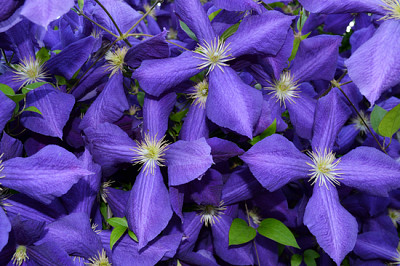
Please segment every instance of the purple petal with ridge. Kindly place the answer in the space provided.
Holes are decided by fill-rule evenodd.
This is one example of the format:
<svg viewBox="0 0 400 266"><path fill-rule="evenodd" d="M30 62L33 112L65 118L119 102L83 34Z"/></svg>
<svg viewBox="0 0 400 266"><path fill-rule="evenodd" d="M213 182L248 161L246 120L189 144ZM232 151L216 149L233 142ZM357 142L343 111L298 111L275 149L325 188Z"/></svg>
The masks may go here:
<svg viewBox="0 0 400 266"><path fill-rule="evenodd" d="M121 72L117 72L117 73L111 76L103 90L93 103L88 109L79 126L80 129L84 129L88 127L96 127L100 124L105 122L112 123L116 121L122 117L125 110L129 109L128 101L124 91L123 84L123 76Z"/></svg>
<svg viewBox="0 0 400 266"><path fill-rule="evenodd" d="M250 169L253 174L262 185L270 191L274 191L292 181L302 178L307 178L309 171L309 167L306 163L309 159L309 157L299 151L294 145L294 144L281 135L275 134L264 139L257 143L243 155L239 156L244 162L248 164Z"/></svg>
<svg viewBox="0 0 400 266"><path fill-rule="evenodd" d="M315 112L313 133L312 144L313 150L324 151L323 149L332 150L334 143L339 132L351 113L350 109L347 105L342 99L339 94L340 92L334 87L327 95L323 97L318 100L317 105Z"/></svg>
<svg viewBox="0 0 400 266"><path fill-rule="evenodd" d="M27 128L39 134L61 138L63 137L63 129L69 118L72 109L75 103L75 98L71 95L60 91L47 84L45 84L40 87L32 91L27 94L26 107L34 106L43 114L39 114L34 112L23 112L21 116L21 123Z"/></svg>
<svg viewBox="0 0 400 266"><path fill-rule="evenodd" d="M217 9L224 9L230 11L242 11L253 10L257 12L258 13L262 13L263 9L262 5L258 2L256 2L252 0L232 0L228 1L224 0L213 0L212 2Z"/></svg>
<svg viewBox="0 0 400 266"><path fill-rule="evenodd" d="M124 217L125 215L125 208L127 204L129 198L130 192L119 189L111 188L113 187L110 187L106 188L106 193L107 197L106 198L108 205L109 205L112 212L115 217Z"/></svg>
<svg viewBox="0 0 400 266"><path fill-rule="evenodd" d="M139 251L143 248L160 233L167 225L173 214L170 203L168 191L163 181L163 177L158 166L156 165L153 174L148 171L141 170L132 188L127 206L126 207L126 215L130 229L137 235L139 242L138 247Z"/></svg>
<svg viewBox="0 0 400 266"><path fill-rule="evenodd" d="M283 45L286 40L288 31L294 17L285 15L277 11L268 11L260 15L249 16L245 17L238 28L237 32L227 39L225 43L230 43L229 47L233 56L237 57L248 54L253 54L276 55Z"/></svg>
<svg viewBox="0 0 400 266"><path fill-rule="evenodd" d="M101 165L103 167L112 167L119 163L126 163L131 162L134 153L132 150L137 144L123 130L114 124L105 123L101 124L96 128L89 127L84 130L89 142L89 148L92 153L94 161Z"/></svg>
<svg viewBox="0 0 400 266"><path fill-rule="evenodd" d="M253 128L257 122L261 114L263 99L260 91L244 83L236 73L234 70L229 67L222 67L223 70L216 68L210 72L209 79L209 92L206 104L207 115L210 120L220 126L228 128L242 135L252 138Z"/></svg>
<svg viewBox="0 0 400 266"><path fill-rule="evenodd" d="M192 251L193 251L195 245L198 239L198 236L203 226L203 224L201 221L201 216L199 215L195 212L185 212L183 215L183 226L182 224L184 238L183 238L178 250L178 253L180 256Z"/></svg>
<svg viewBox="0 0 400 266"><path fill-rule="evenodd" d="M400 82L400 64L398 63L400 60L400 55L398 51L400 48L400 43L397 41L400 37L400 25L399 21L393 20L387 20L382 23L371 38L358 48L345 63L348 69L349 75L362 94L368 99L372 106L382 93L387 90L396 85Z"/></svg>
<svg viewBox="0 0 400 266"><path fill-rule="evenodd" d="M340 265L345 256L354 248L356 242L358 230L358 225L356 219L345 209L340 204L337 189L328 183L329 189L323 186L314 185L313 194L306 207L304 218L304 223L316 238L318 243L329 256L339 265Z"/></svg>
<svg viewBox="0 0 400 266"><path fill-rule="evenodd" d="M71 266L75 265L66 251L60 247L57 243L51 242L47 242L40 245L31 246L27 247L27 254L29 258L29 263L34 263L38 265L43 265L66 266Z"/></svg>
<svg viewBox="0 0 400 266"><path fill-rule="evenodd" d="M3 161L16 157L18 157L22 156L23 149L23 145L21 141L10 136L5 132L3 132L3 135L0 144L0 154L4 154L2 158Z"/></svg>
<svg viewBox="0 0 400 266"><path fill-rule="evenodd" d="M205 41L209 43L216 37L216 35L213 30L209 19L203 7L200 2L201 1L195 0L175 0L175 6L176 12L179 18L188 26L190 30L194 33L201 44Z"/></svg>
<svg viewBox="0 0 400 266"><path fill-rule="evenodd" d="M198 104L192 104L190 107L183 124L180 133L180 137L182 140L191 141L196 140L203 137L208 139L209 131L206 122L206 111L204 107L202 107Z"/></svg>
<svg viewBox="0 0 400 266"><path fill-rule="evenodd" d="M373 231L369 231L371 232L366 232L358 236L356 244L354 248L354 253L364 259L368 260L375 259L392 260L398 257L399 255L397 251L397 244L393 245L387 240L394 237L392 235L388 235L381 232Z"/></svg>
<svg viewBox="0 0 400 266"><path fill-rule="evenodd" d="M334 77L335 72L337 65L337 60L342 38L340 36L326 35L321 35L305 39L300 43L298 51L294 60L292 68L290 69L291 73L298 82L303 82L313 80L326 80L331 81Z"/></svg>
<svg viewBox="0 0 400 266"><path fill-rule="evenodd" d="M180 140L170 145L166 153L165 157L168 168L169 186L175 186L187 183L199 177L209 169L213 163L210 146L209 146L204 138L193 141L188 141Z"/></svg>
<svg viewBox="0 0 400 266"><path fill-rule="evenodd" d="M0 92L0 103L1 101L0 110L0 132L3 131L4 128L7 123L11 118L16 104L10 99L2 92Z"/></svg>
<svg viewBox="0 0 400 266"><path fill-rule="evenodd" d="M18 23L24 18L20 16L21 11L23 7L23 3L19 0L1 0L0 5L2 8L0 12L0 32L4 32L6 31Z"/></svg>
<svg viewBox="0 0 400 266"><path fill-rule="evenodd" d="M349 0L345 1L339 0L327 0L323 1L315 0L299 0L302 6L307 10L313 13L322 13L326 14L341 13L364 13L362 12L383 14L385 13L382 7L381 8L382 2L381 0Z"/></svg>
<svg viewBox="0 0 400 266"><path fill-rule="evenodd" d="M5 186L18 191L46 204L48 204L56 197L63 195L70 189L72 185L78 182L81 177L94 173L87 170L77 158L73 154L58 146L54 145L48 145L32 156L25 158L17 158L11 159L3 163L4 168L0 175L5 175L0 181Z"/></svg>
<svg viewBox="0 0 400 266"><path fill-rule="evenodd" d="M144 60L138 69L133 73L132 78L138 80L139 84L144 91L154 96L159 96L169 89L174 87L202 71L197 67L205 61L197 58L199 55L191 51L187 51L176 57L163 59Z"/></svg>
<svg viewBox="0 0 400 266"><path fill-rule="evenodd" d="M187 194L190 194L190 198L198 205L205 204L209 204L213 205L218 206L221 200L221 195L223 184L223 179L221 173L214 169L210 169L201 177L200 181L196 179L191 182L187 184L188 189L187 190Z"/></svg>
<svg viewBox="0 0 400 266"><path fill-rule="evenodd" d="M20 14L22 15L30 20L35 23L47 28L48 24L69 11L74 5L74 0L43 0L39 1L31 0L26 0Z"/></svg>
<svg viewBox="0 0 400 266"><path fill-rule="evenodd" d="M11 232L11 224L7 216L2 208L0 208L0 228L2 228L2 230L0 232L0 251L2 250L4 246L8 243L9 235L10 230Z"/></svg>
<svg viewBox="0 0 400 266"><path fill-rule="evenodd" d="M388 192L400 187L400 164L393 159L391 157L376 149L371 147L358 147L342 157L341 156L341 161L338 166L339 171L342 175L343 179L339 181L348 186L353 187L371 194L379 196L388 197Z"/></svg>
<svg viewBox="0 0 400 266"><path fill-rule="evenodd" d="M152 136L157 136L158 139L162 138L166 132L168 128L168 122L170 113L171 113L176 101L176 93L170 93L158 98L154 97L150 95L145 95L143 107L143 133Z"/></svg>
<svg viewBox="0 0 400 266"><path fill-rule="evenodd" d="M69 45L65 48L58 54L54 56L46 62L45 67L51 74L64 76L68 80L72 78L73 76L82 66L88 59L93 49L96 39L91 36L87 36L89 37L84 38Z"/></svg>
<svg viewBox="0 0 400 266"><path fill-rule="evenodd" d="M211 148L211 152L213 159L215 163L221 162L233 157L244 154L244 150L240 148L234 143L230 141L226 140L215 137L214 138L210 138L206 140L208 144Z"/></svg>
<svg viewBox="0 0 400 266"><path fill-rule="evenodd" d="M31 32L33 27L31 27L32 23L31 24L28 20L24 20L19 23L7 31L7 35L14 48L17 57L21 60L26 59L31 59L29 58L35 59L35 55L34 44L32 40L32 36Z"/></svg>

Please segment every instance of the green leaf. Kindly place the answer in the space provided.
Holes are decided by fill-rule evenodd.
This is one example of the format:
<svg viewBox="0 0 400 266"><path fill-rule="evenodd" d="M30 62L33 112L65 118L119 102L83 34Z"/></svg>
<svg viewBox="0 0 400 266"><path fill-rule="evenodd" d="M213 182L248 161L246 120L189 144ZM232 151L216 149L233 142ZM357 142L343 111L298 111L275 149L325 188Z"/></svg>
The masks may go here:
<svg viewBox="0 0 400 266"><path fill-rule="evenodd" d="M311 32L308 33L304 35L301 35L300 37L301 41L305 40L311 33Z"/></svg>
<svg viewBox="0 0 400 266"><path fill-rule="evenodd" d="M179 122L178 123L182 121L182 120L186 115L189 109L187 108L185 109L184 109L179 112L174 113L170 115L170 119L175 122Z"/></svg>
<svg viewBox="0 0 400 266"><path fill-rule="evenodd" d="M57 55L58 54L63 50L53 50L52 52Z"/></svg>
<svg viewBox="0 0 400 266"><path fill-rule="evenodd" d="M58 85L66 85L67 83L67 79L66 81L65 77L57 75L54 75L57 81Z"/></svg>
<svg viewBox="0 0 400 266"><path fill-rule="evenodd" d="M320 257L319 253L311 249L309 249L305 251L303 255L304 255L304 262L305 262L307 266L315 266L317 265L315 261L315 259L319 258Z"/></svg>
<svg viewBox="0 0 400 266"><path fill-rule="evenodd" d="M36 57L38 59L40 59L41 63L43 63L49 60L50 58L49 50L45 47L43 47L37 52Z"/></svg>
<svg viewBox="0 0 400 266"><path fill-rule="evenodd" d="M229 234L229 245L237 245L241 244L246 243L254 239L256 235L257 234L255 229L249 226L248 226L247 222L242 219L238 218L235 218L232 223L230 227Z"/></svg>
<svg viewBox="0 0 400 266"><path fill-rule="evenodd" d="M24 94L28 93L28 92L40 87L41 86L49 82L35 82L37 83L32 83L27 85L22 88L22 93Z"/></svg>
<svg viewBox="0 0 400 266"><path fill-rule="evenodd" d="M108 215L107 206L104 202L101 202L100 211L105 221L106 220L108 219Z"/></svg>
<svg viewBox="0 0 400 266"><path fill-rule="evenodd" d="M301 40L301 39L296 37L295 39L294 37L293 47L291 55L288 60L291 61L294 59L297 53Z"/></svg>
<svg viewBox="0 0 400 266"><path fill-rule="evenodd" d="M291 231L281 222L278 220L271 218L269 218L262 221L257 229L260 234L275 241L279 243L287 246L291 246L296 248L300 248L297 243L295 238Z"/></svg>
<svg viewBox="0 0 400 266"><path fill-rule="evenodd" d="M291 266L299 266L301 264L302 260L302 256L299 254L294 254L291 258Z"/></svg>
<svg viewBox="0 0 400 266"><path fill-rule="evenodd" d="M130 230L128 230L128 234L131 238L132 239L137 242L138 242L137 236L134 234L135 233Z"/></svg>
<svg viewBox="0 0 400 266"><path fill-rule="evenodd" d="M266 129L259 135L255 137L251 140L248 142L253 145L265 138L272 135L276 133L276 119L274 119L274 120L270 126Z"/></svg>
<svg viewBox="0 0 400 266"><path fill-rule="evenodd" d="M179 20L180 24L181 27L184 32L191 38L197 42L198 42L198 40L196 36L183 21Z"/></svg>
<svg viewBox="0 0 400 266"><path fill-rule="evenodd" d="M223 32L221 36L220 35L220 39L224 41L231 36L237 31L240 24L240 22L237 23L233 25Z"/></svg>
<svg viewBox="0 0 400 266"><path fill-rule="evenodd" d="M23 94L18 94L14 95L7 95L8 97L16 103L18 103L25 98L25 95Z"/></svg>
<svg viewBox="0 0 400 266"><path fill-rule="evenodd" d="M141 91L140 90L137 94L137 99L141 107L143 108L145 93Z"/></svg>
<svg viewBox="0 0 400 266"><path fill-rule="evenodd" d="M82 9L83 11L84 1L84 0L78 0L78 5L81 11Z"/></svg>
<svg viewBox="0 0 400 266"><path fill-rule="evenodd" d="M388 137L392 137L400 128L400 104L399 104L387 113L386 113L378 127L379 134L382 136Z"/></svg>
<svg viewBox="0 0 400 266"><path fill-rule="evenodd" d="M208 16L208 17L210 21L211 22L222 10L223 9L218 9L220 10L215 11Z"/></svg>
<svg viewBox="0 0 400 266"><path fill-rule="evenodd" d="M111 251L114 245L121 237L125 232L127 229L127 227L123 227L117 226L119 227L114 227L110 236L110 247Z"/></svg>
<svg viewBox="0 0 400 266"><path fill-rule="evenodd" d="M0 91L2 91L5 95L9 96L10 95L15 95L15 93L13 89L7 85L5 84L0 83Z"/></svg>
<svg viewBox="0 0 400 266"><path fill-rule="evenodd" d="M107 221L111 226L116 227L124 227L128 228L128 226L127 221L125 217L114 217L107 220Z"/></svg>
<svg viewBox="0 0 400 266"><path fill-rule="evenodd" d="M370 116L370 122L372 126L372 127L377 134L379 134L378 128L384 116L386 115L387 111L381 107L377 105L376 104Z"/></svg>
<svg viewBox="0 0 400 266"><path fill-rule="evenodd" d="M41 115L43 115L37 107L34 106L30 106L26 108L23 110L23 112L28 111L35 112Z"/></svg>
<svg viewBox="0 0 400 266"><path fill-rule="evenodd" d="M303 9L300 12L300 17L297 22L297 28L299 31L300 33L307 19L307 16Z"/></svg>

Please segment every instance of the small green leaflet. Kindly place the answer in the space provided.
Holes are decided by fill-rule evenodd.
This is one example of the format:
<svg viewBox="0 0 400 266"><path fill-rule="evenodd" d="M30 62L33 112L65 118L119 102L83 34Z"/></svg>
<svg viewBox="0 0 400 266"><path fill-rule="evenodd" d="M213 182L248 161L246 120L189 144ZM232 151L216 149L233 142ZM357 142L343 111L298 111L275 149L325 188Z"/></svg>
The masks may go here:
<svg viewBox="0 0 400 266"><path fill-rule="evenodd" d="M396 106L393 109L386 113L379 125L378 128L379 134L382 136L391 138L400 128L400 104Z"/></svg>
<svg viewBox="0 0 400 266"><path fill-rule="evenodd" d="M120 226L124 227L128 227L128 225L127 221L125 217L122 218L118 217L114 217L107 220L107 221L111 226L115 227Z"/></svg>
<svg viewBox="0 0 400 266"><path fill-rule="evenodd" d="M16 103L18 103L25 98L26 95L24 94L17 94L13 95L7 95L8 97Z"/></svg>
<svg viewBox="0 0 400 266"><path fill-rule="evenodd" d="M220 39L224 41L235 33L238 29L241 22L239 22L233 25L223 32L221 36L220 35Z"/></svg>
<svg viewBox="0 0 400 266"><path fill-rule="evenodd" d="M291 55L288 60L291 61L294 59L298 51L299 46L301 41L305 40L311 33L311 32L308 33L299 37L295 37L294 39L292 52Z"/></svg>
<svg viewBox="0 0 400 266"><path fill-rule="evenodd" d="M182 121L182 120L186 115L189 109L187 108L185 109L184 109L179 112L174 113L170 115L170 119L175 122L179 122L178 123Z"/></svg>
<svg viewBox="0 0 400 266"><path fill-rule="evenodd" d="M84 0L78 0L78 5L80 10L82 11L83 9L84 4Z"/></svg>
<svg viewBox="0 0 400 266"><path fill-rule="evenodd" d="M32 83L27 85L22 88L22 93L24 94L28 93L28 92L40 87L41 86L49 82L35 82L37 83Z"/></svg>
<svg viewBox="0 0 400 266"><path fill-rule="evenodd" d="M183 31L191 38L197 42L198 42L198 40L196 36L183 21L180 20L179 23L180 21L180 25Z"/></svg>
<svg viewBox="0 0 400 266"><path fill-rule="evenodd" d="M38 59L40 59L40 62L43 63L49 60L50 58L49 50L47 48L43 47L37 52L36 57Z"/></svg>
<svg viewBox="0 0 400 266"><path fill-rule="evenodd" d="M291 258L291 266L299 266L301 264L302 260L302 256L299 254L294 254Z"/></svg>
<svg viewBox="0 0 400 266"><path fill-rule="evenodd" d="M232 223L230 227L229 234L229 245L237 245L241 244L246 243L254 239L256 235L257 234L255 229L249 226L248 226L247 222L242 219L238 218L235 218Z"/></svg>
<svg viewBox="0 0 400 266"><path fill-rule="evenodd" d="M376 104L370 116L370 122L375 132L379 134L378 128L384 116L386 115L387 111L379 106L377 105Z"/></svg>
<svg viewBox="0 0 400 266"><path fill-rule="evenodd" d="M112 251L112 249L116 242L120 239L127 229L127 227L117 226L116 228L115 226L111 233L110 238L110 248Z"/></svg>
<svg viewBox="0 0 400 266"><path fill-rule="evenodd" d="M305 251L303 255L304 255L304 262L305 262L307 266L317 266L315 259L319 258L321 256L317 252L311 249L309 249Z"/></svg>
<svg viewBox="0 0 400 266"><path fill-rule="evenodd" d="M298 28L299 32L301 32L304 25L308 17L307 16L305 12L304 13L304 8L302 8L302 10L300 12L299 19L297 21L297 30Z"/></svg>
<svg viewBox="0 0 400 266"><path fill-rule="evenodd" d="M275 241L279 243L287 246L291 246L296 248L300 248L297 243L295 238L291 231L281 222L278 220L271 218L269 218L262 221L257 229L258 232L262 235Z"/></svg>
<svg viewBox="0 0 400 266"><path fill-rule="evenodd" d="M110 236L110 249L112 249L116 242L122 237L124 233L128 230L128 234L131 238L132 239L137 242L138 241L137 237L132 231L128 229L128 225L127 221L125 217L114 217L107 220L107 221L110 225L114 227L114 228Z"/></svg>
<svg viewBox="0 0 400 266"><path fill-rule="evenodd" d="M141 107L143 108L145 93L141 91L140 90L137 94L137 99Z"/></svg>
<svg viewBox="0 0 400 266"><path fill-rule="evenodd" d="M274 120L270 126L266 129L259 135L255 137L251 140L249 142L250 144L255 145L255 144L263 139L276 133L276 119L274 119Z"/></svg>
<svg viewBox="0 0 400 266"><path fill-rule="evenodd" d="M11 95L15 95L15 93L13 89L7 85L5 84L0 83L0 91L2 91L5 95L9 96Z"/></svg>
<svg viewBox="0 0 400 266"><path fill-rule="evenodd" d="M215 11L208 16L209 20L212 21L222 10L223 9L218 9L220 10Z"/></svg>
<svg viewBox="0 0 400 266"><path fill-rule="evenodd" d="M35 112L41 115L42 115L42 114L37 107L33 106L30 106L26 108L22 111L24 112L26 111Z"/></svg>

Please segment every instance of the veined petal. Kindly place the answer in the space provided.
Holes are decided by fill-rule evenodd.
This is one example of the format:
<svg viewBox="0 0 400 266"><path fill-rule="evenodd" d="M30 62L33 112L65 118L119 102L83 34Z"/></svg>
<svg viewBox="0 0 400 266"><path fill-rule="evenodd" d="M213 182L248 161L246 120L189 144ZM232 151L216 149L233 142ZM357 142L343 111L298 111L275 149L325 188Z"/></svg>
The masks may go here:
<svg viewBox="0 0 400 266"><path fill-rule="evenodd" d="M400 164L393 159L391 157L376 149L371 147L358 147L342 157L341 156L341 161L337 168L339 168L343 178L341 182L348 186L353 187L371 194L379 196L388 197L388 192L400 187Z"/></svg>
<svg viewBox="0 0 400 266"><path fill-rule="evenodd" d="M335 187L329 184L328 183L329 189L324 186L314 185L313 194L306 207L304 218L304 224L308 227L310 231L316 238L318 243L331 258L339 265L348 253L353 250L357 239L358 227L356 219L345 209L340 204L337 191Z"/></svg>
<svg viewBox="0 0 400 266"><path fill-rule="evenodd" d="M276 55L283 45L286 39L290 24L291 24L294 17L288 16L276 11L268 11L260 15L248 16L243 19L236 33L227 39L225 43L230 43L229 47L233 56L236 57L247 54L255 54Z"/></svg>
<svg viewBox="0 0 400 266"><path fill-rule="evenodd" d="M340 13L363 13L365 12L383 14L384 12L380 5L382 4L381 0L349 0L345 1L339 0L328 0L324 1L314 0L300 0L301 5L307 10L313 13L321 13L325 14Z"/></svg>
<svg viewBox="0 0 400 266"><path fill-rule="evenodd" d="M359 235L354 249L354 253L364 259L368 260L375 259L392 260L399 257L399 253L397 251L397 244L393 245L387 240L394 236L385 234L381 232L374 231L370 231Z"/></svg>
<svg viewBox="0 0 400 266"><path fill-rule="evenodd" d="M396 85L400 82L400 64L398 63L400 60L400 55L398 52L400 48L400 42L396 41L400 38L400 22L396 20L387 20L382 23L371 38L359 47L345 63L348 69L350 77L360 90L360 91L368 100L373 105L377 99L378 100L381 94L385 91Z"/></svg>
<svg viewBox="0 0 400 266"><path fill-rule="evenodd" d="M206 122L206 109L199 104L192 104L189 108L189 110L187 114L181 129L180 134L181 139L188 141L196 140L202 137L207 138L209 134L209 131Z"/></svg>
<svg viewBox="0 0 400 266"><path fill-rule="evenodd" d="M216 36L212 28L209 20L204 9L199 0L175 0L176 8L176 12L179 17L189 28L196 36L201 44L205 41L208 42L212 41Z"/></svg>
<svg viewBox="0 0 400 266"><path fill-rule="evenodd" d="M199 177L206 172L208 168L210 168L213 163L211 153L211 149L204 138L193 141L186 141L180 140L170 145L168 150L166 152L166 165L168 166L169 186L175 186L187 183Z"/></svg>
<svg viewBox="0 0 400 266"><path fill-rule="evenodd" d="M306 155L300 152L294 145L294 144L281 135L274 134L257 143L248 151L244 155L239 156L244 162L248 164L250 169L253 174L262 185L269 190L274 191L292 181L302 178L306 178L309 172L309 167L306 163L309 159Z"/></svg>
<svg viewBox="0 0 400 266"><path fill-rule="evenodd" d="M4 246L8 243L9 235L10 230L11 232L11 225L9 220L3 209L0 206L0 228L2 228L2 230L0 232L0 251L2 250Z"/></svg>
<svg viewBox="0 0 400 266"><path fill-rule="evenodd" d="M177 57L162 59L145 60L137 70L133 73L132 78L137 79L141 87L146 92L154 96L158 96L170 89L187 80L201 71L202 70L197 67L203 63L203 59L196 58L198 55L191 51L186 51Z"/></svg>
<svg viewBox="0 0 400 266"><path fill-rule="evenodd" d="M132 188L129 200L126 209L126 215L129 226L137 236L139 241L138 249L140 250L147 245L149 241L153 240L167 225L172 216L172 211L168 192L163 180L163 179L159 166L156 165L153 173L142 170L136 178L136 180Z"/></svg>
<svg viewBox="0 0 400 266"><path fill-rule="evenodd" d="M15 107L15 103L10 99L2 92L0 92L0 103L1 101L0 110L0 131L3 131L4 127L11 118Z"/></svg>
<svg viewBox="0 0 400 266"><path fill-rule="evenodd" d="M82 177L93 173L85 169L81 162L71 153L60 147L55 145L48 145L32 156L25 158L17 158L11 159L3 163L4 168L0 175L6 176L0 179L1 184L12 189L14 189L48 205L54 198L64 194Z"/></svg>
<svg viewBox="0 0 400 266"><path fill-rule="evenodd" d="M258 2L251 0L232 0L228 1L222 0L214 0L212 1L215 7L219 9L224 9L228 11L241 11L254 10L258 13L262 13L263 6L262 6L260 2Z"/></svg>
<svg viewBox="0 0 400 266"><path fill-rule="evenodd" d="M244 83L236 73L234 70L229 67L223 67L221 68L216 68L210 72L209 79L209 92L206 104L207 115L210 120L220 126L228 128L242 135L252 138L253 127L257 122L261 113L263 97L260 91Z"/></svg>
<svg viewBox="0 0 400 266"><path fill-rule="evenodd" d="M318 150L322 151L325 149L331 150L338 134L344 124L347 120L351 112L350 108L346 105L342 99L339 94L340 92L334 87L327 95L323 97L318 100L317 105L315 112L313 133L312 144L313 150Z"/></svg>

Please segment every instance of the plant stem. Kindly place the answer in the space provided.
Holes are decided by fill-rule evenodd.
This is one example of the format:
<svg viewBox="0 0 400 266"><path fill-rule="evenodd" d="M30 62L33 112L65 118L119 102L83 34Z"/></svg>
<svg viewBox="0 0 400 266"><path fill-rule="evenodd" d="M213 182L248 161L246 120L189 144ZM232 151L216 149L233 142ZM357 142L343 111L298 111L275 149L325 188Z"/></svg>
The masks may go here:
<svg viewBox="0 0 400 266"><path fill-rule="evenodd" d="M158 3L162 3L164 1L162 0L157 0L143 16L123 35L128 35L141 21L149 15L152 10L156 7Z"/></svg>
<svg viewBox="0 0 400 266"><path fill-rule="evenodd" d="M261 263L260 262L258 253L256 243L254 239L253 238L253 242L254 246L257 259L258 265L261 266ZM248 206L247 208L247 203L245 200L245 207L248 221L249 227L251 224L249 215Z"/></svg>
<svg viewBox="0 0 400 266"><path fill-rule="evenodd" d="M115 34L101 25L94 21L83 13L83 11L79 11L78 14L82 16L94 24L101 28L105 31L107 32L113 36L117 38L119 38L119 36Z"/></svg>

